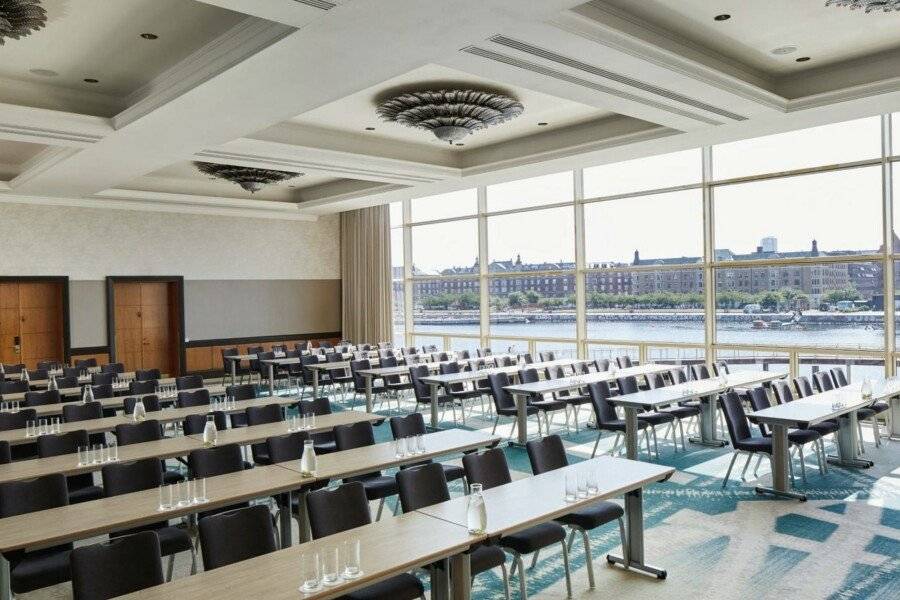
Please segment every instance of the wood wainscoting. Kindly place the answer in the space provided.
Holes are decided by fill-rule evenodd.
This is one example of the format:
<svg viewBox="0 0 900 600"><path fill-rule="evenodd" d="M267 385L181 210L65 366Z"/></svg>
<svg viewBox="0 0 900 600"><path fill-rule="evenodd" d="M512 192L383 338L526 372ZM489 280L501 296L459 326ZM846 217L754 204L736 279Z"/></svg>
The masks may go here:
<svg viewBox="0 0 900 600"><path fill-rule="evenodd" d="M86 348L71 348L69 364L73 367L77 361L82 360L95 359L98 365L108 364L110 361L108 350L104 345L104 347Z"/></svg>
<svg viewBox="0 0 900 600"><path fill-rule="evenodd" d="M316 345L323 340L336 345L340 340L340 334L336 332L318 333L252 338L244 338L209 340L196 340L186 343L185 356L187 373L216 373L221 374L223 370L222 350L236 347L241 354L247 353L247 348L251 346L261 346L266 351L270 351L273 345L286 345L291 350L294 345L303 341L311 341Z"/></svg>
<svg viewBox="0 0 900 600"><path fill-rule="evenodd" d="M11 364L23 363L30 369L35 369L39 361L65 362L69 352L69 321L68 276L50 277L0 277L0 362Z"/></svg>

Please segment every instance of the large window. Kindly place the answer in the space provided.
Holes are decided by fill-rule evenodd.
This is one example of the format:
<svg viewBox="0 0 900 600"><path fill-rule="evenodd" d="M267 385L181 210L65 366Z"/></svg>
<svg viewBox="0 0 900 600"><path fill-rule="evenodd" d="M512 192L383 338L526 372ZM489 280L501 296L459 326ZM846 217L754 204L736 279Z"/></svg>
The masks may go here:
<svg viewBox="0 0 900 600"><path fill-rule="evenodd" d="M404 239L409 241L410 266L394 259L396 323L412 323L405 340L440 340L446 346L465 348L484 346L600 358L620 356L685 365L713 358L730 360L736 369L760 368L797 375L836 365L852 367L854 374L892 370L898 356L895 339L885 339L885 328L892 329L900 306L900 293L885 299L886 285L900 290L900 239L893 237L893 254L885 255L884 211L900 188L885 189L885 169L893 169L894 181L900 181L900 115L892 120L875 117L523 179L431 197L406 200L408 223L393 222L392 253L402 256ZM894 209L894 230L900 230L900 209ZM893 141L893 148L885 155L884 139ZM404 289L413 301L403 303Z"/></svg>

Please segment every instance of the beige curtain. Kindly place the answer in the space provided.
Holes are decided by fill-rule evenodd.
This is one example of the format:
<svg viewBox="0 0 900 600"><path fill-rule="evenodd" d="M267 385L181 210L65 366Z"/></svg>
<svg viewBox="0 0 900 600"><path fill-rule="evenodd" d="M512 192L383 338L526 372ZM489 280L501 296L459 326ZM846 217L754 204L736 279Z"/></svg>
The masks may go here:
<svg viewBox="0 0 900 600"><path fill-rule="evenodd" d="M374 207L341 213L342 322L343 337L357 343L375 343L392 340L390 253L391 242L389 209L388 205Z"/></svg>

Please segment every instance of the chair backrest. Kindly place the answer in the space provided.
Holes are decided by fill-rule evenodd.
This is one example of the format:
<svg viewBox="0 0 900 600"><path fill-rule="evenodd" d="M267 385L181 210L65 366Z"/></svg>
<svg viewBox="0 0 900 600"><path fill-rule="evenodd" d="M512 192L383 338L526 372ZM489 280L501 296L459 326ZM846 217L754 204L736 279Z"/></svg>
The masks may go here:
<svg viewBox="0 0 900 600"><path fill-rule="evenodd" d="M142 531L137 533L113 538L107 541L74 549L70 556L73 596L74 600L106 600L155 586L164 583L159 537L152 531Z"/></svg>
<svg viewBox="0 0 900 600"><path fill-rule="evenodd" d="M765 388L760 385L759 387L751 388L748 395L751 408L754 412L766 409L772 406ZM768 435L768 429L766 425L760 422L758 426L762 435Z"/></svg>
<svg viewBox="0 0 900 600"><path fill-rule="evenodd" d="M400 504L404 513L449 500L450 495L443 467L438 463L430 463L413 468L403 469L396 474L396 479L398 483Z"/></svg>
<svg viewBox="0 0 900 600"><path fill-rule="evenodd" d="M687 378L684 369L679 367L675 369L670 370L670 375L672 380L674 384L687 383Z"/></svg>
<svg viewBox="0 0 900 600"><path fill-rule="evenodd" d="M47 390L45 391L29 391L25 393L25 405L31 407L54 404L57 404L61 402L58 390Z"/></svg>
<svg viewBox="0 0 900 600"><path fill-rule="evenodd" d="M319 538L366 525L371 523L370 509L363 484L357 482L348 482L332 490L322 489L309 493L307 500L310 528L314 540Z"/></svg>
<svg viewBox="0 0 900 600"><path fill-rule="evenodd" d="M119 445L121 446L152 441L156 441L162 439L162 429L158 420L150 419L145 421L137 423L125 423L116 425L115 432Z"/></svg>
<svg viewBox="0 0 900 600"><path fill-rule="evenodd" d="M304 351L308 351L310 342L308 341L303 341L295 344L295 349L302 352Z"/></svg>
<svg viewBox="0 0 900 600"><path fill-rule="evenodd" d="M818 371L813 374L813 380L816 388L820 393L834 389L834 385L829 372L827 371Z"/></svg>
<svg viewBox="0 0 900 600"><path fill-rule="evenodd" d="M478 453L466 454L462 461L468 483L479 483L486 489L512 482L511 476L504 452L499 448L494 448Z"/></svg>
<svg viewBox="0 0 900 600"><path fill-rule="evenodd" d="M286 353L288 348L286 344L273 344L271 347L271 351L274 353Z"/></svg>
<svg viewBox="0 0 900 600"><path fill-rule="evenodd" d="M13 381L6 381L0 382L0 395L7 394L21 393L29 391L29 383L24 381L15 380Z"/></svg>
<svg viewBox="0 0 900 600"><path fill-rule="evenodd" d="M269 405L249 407L245 410L248 425L258 425L279 422L284 420L283 413L281 406L277 404L269 404Z"/></svg>
<svg viewBox="0 0 900 600"><path fill-rule="evenodd" d="M568 465L568 461L563 443L561 439L558 435L554 434L540 439L526 442L526 448L531 465L532 471L535 475L554 470L564 467Z"/></svg>
<svg viewBox="0 0 900 600"><path fill-rule="evenodd" d="M354 391L361 394L365 392L365 378L357 371L362 370L366 370L371 368L371 363L369 359L364 358L362 359L354 360L350 361L350 368L354 386Z"/></svg>
<svg viewBox="0 0 900 600"><path fill-rule="evenodd" d="M257 396L257 389L255 384L244 384L240 385L226 386L226 395L236 401L252 399Z"/></svg>
<svg viewBox="0 0 900 600"><path fill-rule="evenodd" d="M241 471L244 469L244 463L239 444L229 444L216 447L199 449L191 451L188 457L189 470L194 477L209 477Z"/></svg>
<svg viewBox="0 0 900 600"><path fill-rule="evenodd" d="M62 371L64 377L72 377L76 379L81 376L84 369L80 367L76 367L63 367Z"/></svg>
<svg viewBox="0 0 900 600"><path fill-rule="evenodd" d="M545 352L539 352L539 357L541 362L547 362L556 360L555 351L547 351Z"/></svg>
<svg viewBox="0 0 900 600"><path fill-rule="evenodd" d="M638 392L639 390L637 383L636 377L632 376L622 377L616 379L618 390L620 395L624 395Z"/></svg>
<svg viewBox="0 0 900 600"><path fill-rule="evenodd" d="M420 380L421 377L426 377L429 373L428 367L424 365L414 365L409 367L410 381L413 385L414 393L417 401L422 403L426 402L430 402L430 391L429 386Z"/></svg>
<svg viewBox="0 0 900 600"><path fill-rule="evenodd" d="M707 365L701 363L697 364L691 365L691 371L694 379L697 380L710 379L710 373Z"/></svg>
<svg viewBox="0 0 900 600"><path fill-rule="evenodd" d="M10 445L8 441L0 441L0 464L9 464L12 460Z"/></svg>
<svg viewBox="0 0 900 600"><path fill-rule="evenodd" d="M199 531L204 569L208 571L234 563L273 552L277 550L274 527L268 507L261 505L255 505L203 517L199 523Z"/></svg>
<svg viewBox="0 0 900 600"><path fill-rule="evenodd" d="M34 370L27 370L28 374L29 380L34 381L46 381L49 377L49 372L45 369L36 369Z"/></svg>
<svg viewBox="0 0 900 600"><path fill-rule="evenodd" d="M155 412L161 410L161 404L158 396L151 394L152 395L142 396L140 398L144 405L146 412ZM138 397L126 397L123 401L124 414L131 415L134 411L134 407L138 400Z"/></svg>
<svg viewBox="0 0 900 600"><path fill-rule="evenodd" d="M314 414L317 416L327 415L332 413L330 401L327 397L319 397L309 400L302 400L298 403L300 414Z"/></svg>
<svg viewBox="0 0 900 600"><path fill-rule="evenodd" d="M339 425L334 428L334 433L336 445L339 451L368 446L375 444L374 433L373 428L371 423L366 421L352 424Z"/></svg>
<svg viewBox="0 0 900 600"><path fill-rule="evenodd" d="M78 376L57 376L55 378L57 385L58 389L64 389L75 388L79 386L78 380Z"/></svg>
<svg viewBox="0 0 900 600"><path fill-rule="evenodd" d="M161 373L159 369L153 368L154 369L137 370L135 373L135 379L139 381L143 381L158 380L161 378Z"/></svg>
<svg viewBox="0 0 900 600"><path fill-rule="evenodd" d="M413 412L408 415L391 417L389 422L393 438L395 439L417 435L424 435L426 432L425 422L422 414L418 412Z"/></svg>
<svg viewBox="0 0 900 600"><path fill-rule="evenodd" d="M202 375L192 374L194 375L187 375L175 378L176 390L184 390L204 387L204 381Z"/></svg>
<svg viewBox="0 0 900 600"><path fill-rule="evenodd" d="M125 373L125 367L123 363L116 362L118 363L109 363L101 366L101 372L105 373L120 374Z"/></svg>
<svg viewBox="0 0 900 600"><path fill-rule="evenodd" d="M835 367L830 370L835 387L845 387L849 383L844 371L841 367Z"/></svg>
<svg viewBox="0 0 900 600"><path fill-rule="evenodd" d="M225 359L229 356L238 356L239 352L238 348L234 347L230 348L225 348L221 349L222 362L223 368L224 373L230 373L231 369L231 361ZM236 368L240 366L237 364Z"/></svg>
<svg viewBox="0 0 900 600"><path fill-rule="evenodd" d="M3 365L5 373L10 374L16 374L21 373L24 368L25 370L25 366L23 363L13 364L8 364L4 363Z"/></svg>
<svg viewBox="0 0 900 600"><path fill-rule="evenodd" d="M798 397L802 398L813 395L814 393L813 389L807 377L803 376L799 376L793 380L793 381L798 393Z"/></svg>
<svg viewBox="0 0 900 600"><path fill-rule="evenodd" d="M0 518L2 518L64 506L68 505L68 491L65 477L61 474L55 473L32 479L0 483Z"/></svg>
<svg viewBox="0 0 900 600"><path fill-rule="evenodd" d="M91 386L93 391L94 399L100 399L111 398L114 396L114 392L113 388L111 384L100 384Z"/></svg>
<svg viewBox="0 0 900 600"><path fill-rule="evenodd" d="M114 372L95 372L91 374L91 381L92 385L112 385L115 374Z"/></svg>
<svg viewBox="0 0 900 600"><path fill-rule="evenodd" d="M655 389L665 387L667 385L661 373L653 373L646 375L646 380L650 389Z"/></svg>
<svg viewBox="0 0 900 600"><path fill-rule="evenodd" d="M515 401L510 393L503 388L509 385L509 379L506 373L501 372L488 375L488 383L494 405L497 410L514 408L516 406Z"/></svg>
<svg viewBox="0 0 900 600"><path fill-rule="evenodd" d="M588 391L591 398L595 416L599 425L608 424L619 419L613 405L607 400L612 396L608 382L604 381L600 381L588 384Z"/></svg>
<svg viewBox="0 0 900 600"><path fill-rule="evenodd" d="M789 384L785 381L775 381L773 384L774 395L778 404L782 404L793 401L794 397Z"/></svg>
<svg viewBox="0 0 900 600"><path fill-rule="evenodd" d="M83 369L98 367L98 363L96 358L89 358L87 359L83 359L75 360L75 367Z"/></svg>
<svg viewBox="0 0 900 600"><path fill-rule="evenodd" d="M103 466L101 472L105 497L110 497L158 488L163 482L162 464L158 458L147 458L130 462L111 463Z"/></svg>
<svg viewBox="0 0 900 600"><path fill-rule="evenodd" d="M134 380L129 382L129 394L142 394L155 393L157 390L158 380L154 379L149 380Z"/></svg>
<svg viewBox="0 0 900 600"><path fill-rule="evenodd" d="M176 407L183 408L189 407L206 406L210 404L210 397L209 390L204 388L193 391L178 391L176 401Z"/></svg>
<svg viewBox="0 0 900 600"><path fill-rule="evenodd" d="M271 437L266 440L266 446L269 451L269 457L273 463L277 463L298 460L303 456L303 445L309 438L309 433L302 431L295 431L295 432Z"/></svg>
<svg viewBox="0 0 900 600"><path fill-rule="evenodd" d="M520 382L524 384L529 383L534 383L540 381L540 376L538 370L534 368L526 368L519 371L519 378Z"/></svg>
<svg viewBox="0 0 900 600"><path fill-rule="evenodd" d="M27 421L34 421L36 418L36 411L32 407L15 412L0 412L0 431L4 431L20 429L25 429Z"/></svg>
<svg viewBox="0 0 900 600"><path fill-rule="evenodd" d="M585 362L578 365L578 369L581 374L589 374L596 371L596 365L592 362Z"/></svg>
<svg viewBox="0 0 900 600"><path fill-rule="evenodd" d="M76 453L78 448L88 447L89 441L86 430L77 430L60 434L42 435L37 440L38 454L40 458L50 457Z"/></svg>
<svg viewBox="0 0 900 600"><path fill-rule="evenodd" d="M742 401L738 394L734 391L730 391L719 396L719 401L721 405L731 441L733 446L736 446L739 441L746 440L752 436L748 421L744 410Z"/></svg>
<svg viewBox="0 0 900 600"><path fill-rule="evenodd" d="M208 415L213 415L214 422L218 431L226 430L228 422L226 413L222 411L213 411L206 414L196 414L186 416L182 423L183 435L199 435L203 433L207 422Z"/></svg>
<svg viewBox="0 0 900 600"><path fill-rule="evenodd" d="M438 365L440 374L456 374L461 372L461 370L458 362L454 361L443 362ZM460 392L464 391L465 387L462 383L457 383L449 385L451 392Z"/></svg>
<svg viewBox="0 0 900 600"><path fill-rule="evenodd" d="M458 358L461 360L467 360L471 358L471 354L469 350L460 350L458 353Z"/></svg>
<svg viewBox="0 0 900 600"><path fill-rule="evenodd" d="M57 361L47 360L37 361L37 370L44 370L49 371L56 370L61 366Z"/></svg>
<svg viewBox="0 0 900 600"><path fill-rule="evenodd" d="M594 359L594 363L598 372L604 372L609 370L610 360L608 359Z"/></svg>
<svg viewBox="0 0 900 600"><path fill-rule="evenodd" d="M249 367L251 371L255 372L259 372L260 364L258 359L258 355L263 352L263 346L248 346L247 350L247 354L253 355L257 355L257 358L253 358L249 360Z"/></svg>
<svg viewBox="0 0 900 600"><path fill-rule="evenodd" d="M713 365L718 375L722 375L729 374L730 370L728 364L725 360L718 360Z"/></svg>
<svg viewBox="0 0 900 600"><path fill-rule="evenodd" d="M619 368L628 368L633 366L632 359L627 355L622 355L615 358L616 362Z"/></svg>

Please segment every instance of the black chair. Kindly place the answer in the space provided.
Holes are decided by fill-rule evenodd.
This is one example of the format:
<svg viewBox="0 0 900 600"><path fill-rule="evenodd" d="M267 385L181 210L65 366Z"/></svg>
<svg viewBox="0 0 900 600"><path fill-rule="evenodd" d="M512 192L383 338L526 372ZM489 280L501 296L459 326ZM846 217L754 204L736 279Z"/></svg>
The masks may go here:
<svg viewBox="0 0 900 600"><path fill-rule="evenodd" d="M807 377L803 376L799 376L793 380L794 386L796 389L800 398L811 396L815 393Z"/></svg>
<svg viewBox="0 0 900 600"><path fill-rule="evenodd" d="M343 482L359 482L364 486L366 497L370 500L380 500L376 520L380 520L386 498L397 495L398 490L395 477L384 475L379 471L374 471L366 474L345 478ZM361 422L353 424L335 426L334 431L336 444L338 451L347 450L374 445L375 441L373 428L371 422Z"/></svg>
<svg viewBox="0 0 900 600"><path fill-rule="evenodd" d="M116 362L118 363L109 363L101 366L101 372L106 373L121 374L125 372L125 364Z"/></svg>
<svg viewBox="0 0 900 600"><path fill-rule="evenodd" d="M536 407L544 416L545 428L549 436L551 418L550 413L556 411L565 411L566 417L566 426L568 431L568 423L567 402L562 399L547 399L542 395L535 395L528 399L529 405ZM533 368L525 368L519 372L519 379L521 383L535 383L541 380L537 369ZM538 422L540 426L540 418Z"/></svg>
<svg viewBox="0 0 900 600"><path fill-rule="evenodd" d="M210 403L210 395L208 389L203 388L192 391L178 391L175 404L176 408L183 408L203 406L208 406Z"/></svg>
<svg viewBox="0 0 900 600"><path fill-rule="evenodd" d="M103 418L104 414L102 404L98 401L83 403L67 403L62 406L62 420L67 423L85 421ZM105 443L105 433L95 433L89 435L89 441L91 445L100 444Z"/></svg>
<svg viewBox="0 0 900 600"><path fill-rule="evenodd" d="M141 396L140 399L144 406L146 412L157 412L161 410L161 402L157 395L150 394L152 395ZM135 397L127 397L123 399L123 404L124 414L128 415L132 415L134 411L134 407L139 398Z"/></svg>
<svg viewBox="0 0 900 600"><path fill-rule="evenodd" d="M227 415L222 411L214 411L210 413L197 415L188 415L182 422L182 430L184 435L201 435L205 428L209 414L213 415L214 422L218 431L224 431L227 427Z"/></svg>
<svg viewBox="0 0 900 600"><path fill-rule="evenodd" d="M6 381L0 382L0 396L7 394L11 394L24 393L28 392L30 388L29 383L25 381L16 380L14 381Z"/></svg>
<svg viewBox="0 0 900 600"><path fill-rule="evenodd" d="M423 404L430 406L431 402L431 387L420 380L423 377L427 377L429 373L429 368L425 365L415 365L409 367L410 381L412 383L416 402L416 411ZM437 401L439 407L444 407L449 404L452 409L454 420L456 422L456 403L454 398L444 393L439 393ZM441 420L444 420L442 415Z"/></svg>
<svg viewBox="0 0 900 600"><path fill-rule="evenodd" d="M113 372L96 372L91 374L91 384L95 386L102 385L112 385L114 378L116 374Z"/></svg>
<svg viewBox="0 0 900 600"><path fill-rule="evenodd" d="M0 431L7 431L12 430L25 429L28 421L33 421L37 418L35 409L31 408L26 408L14 413L10 412L0 412ZM30 443L26 444L18 444L11 447L11 453L13 460L19 460L33 458L37 456L37 448L36 443Z"/></svg>
<svg viewBox="0 0 900 600"><path fill-rule="evenodd" d="M836 388L843 387L850 385L844 371L841 367L835 367L829 370Z"/></svg>
<svg viewBox="0 0 900 600"><path fill-rule="evenodd" d="M822 435L818 431L810 429L790 429L788 433L788 441L790 445L798 450L802 476L804 482L806 481L805 462L803 452L804 446L809 443L813 444L821 474L825 473L824 447L821 442ZM753 411L760 411L772 407L764 387L756 387L749 390L749 400ZM758 427L763 436L771 438L771 433L765 424L759 423Z"/></svg>
<svg viewBox="0 0 900 600"><path fill-rule="evenodd" d="M20 374L25 368L25 364L21 363L16 364L3 364L3 369L5 373L10 374Z"/></svg>
<svg viewBox="0 0 900 600"><path fill-rule="evenodd" d="M157 488L164 483L160 460L152 458L142 460L104 465L102 469L103 488L106 496L111 497ZM158 536L161 556L169 556L166 580L171 580L174 567L175 554L186 551L190 552L192 561L191 574L196 573L196 556L190 534L184 528L170 525L167 519L148 524L110 533L111 538L147 531L153 532Z"/></svg>
<svg viewBox="0 0 900 600"><path fill-rule="evenodd" d="M105 542L76 548L70 554L73 595L74 600L107 600L164 583L161 561L160 541L153 531L144 531Z"/></svg>
<svg viewBox="0 0 900 600"><path fill-rule="evenodd" d="M61 402L58 390L48 390L44 391L31 391L25 392L25 405L29 407L34 407L53 404L57 404Z"/></svg>
<svg viewBox="0 0 900 600"><path fill-rule="evenodd" d="M89 445L88 433L84 430L71 431L73 432L49 435L43 435L38 438L38 457L43 458L64 455L70 455L75 456L79 448L83 448ZM93 473L89 472L76 475L70 475L66 477L69 500L69 505L98 499L103 496L103 489L94 483Z"/></svg>
<svg viewBox="0 0 900 600"><path fill-rule="evenodd" d="M691 365L691 371L694 380L699 380L710 379L711 375L710 374L709 369L706 364L699 363Z"/></svg>
<svg viewBox="0 0 900 600"><path fill-rule="evenodd" d="M240 446L235 443L209 448L204 448L191 451L188 457L188 465L191 476L196 478L213 477L245 470L245 463L242 457ZM248 502L244 502L208 511L199 513L201 519L206 516L248 506Z"/></svg>
<svg viewBox="0 0 900 600"><path fill-rule="evenodd" d="M547 351L543 352L539 352L539 360L542 362L550 362L556 360L556 353L553 351Z"/></svg>
<svg viewBox="0 0 900 600"><path fill-rule="evenodd" d="M87 359L81 359L75 360L75 367L83 369L95 368L98 366L98 362L96 358L89 358Z"/></svg>
<svg viewBox="0 0 900 600"><path fill-rule="evenodd" d="M609 370L610 364L610 360L606 359L596 359L593 361L596 368L597 372L605 372Z"/></svg>
<svg viewBox="0 0 900 600"><path fill-rule="evenodd" d="M327 415L332 413L329 399L326 397L319 397L308 400L302 400L298 402L298 410L301 415L310 414L317 416ZM333 431L323 431L325 432L313 433L311 437L314 443L314 447L317 454L325 454L333 452L337 450Z"/></svg>
<svg viewBox="0 0 900 600"><path fill-rule="evenodd" d="M364 396L366 392L365 379L359 372L361 370L367 370L371 368L371 361L368 359L350 360L350 369L355 396L363 395ZM371 385L371 391L373 399L385 394L387 390L383 380L373 378ZM400 407L398 400L398 410Z"/></svg>
<svg viewBox="0 0 900 600"><path fill-rule="evenodd" d="M0 464L8 464L12 462L11 449L10 445L8 441L0 441Z"/></svg>
<svg viewBox="0 0 900 600"><path fill-rule="evenodd" d="M501 373L489 374L489 385L496 415L492 431L492 436L496 431L497 426L501 416L508 417L512 417L513 421L510 433L510 438L514 433L518 424L516 404L511 394L503 388L510 385L507 373ZM540 432L540 423L539 408L529 403L525 406L526 416L533 416L537 419L539 432Z"/></svg>
<svg viewBox="0 0 900 600"><path fill-rule="evenodd" d="M48 360L37 361L37 369L39 370L52 371L60 369L60 364L56 361Z"/></svg>
<svg viewBox="0 0 900 600"><path fill-rule="evenodd" d="M9 586L13 594L21 594L65 582L70 580L69 562L72 542L32 551L20 550L4 553L4 557L9 562L10 576ZM4 518L68 505L68 495L65 477L59 473L28 480L0 483L0 518Z"/></svg>
<svg viewBox="0 0 900 600"><path fill-rule="evenodd" d="M449 396L459 401L461 405L467 400L473 400L477 398L482 398L485 394L485 390L477 387L468 387L463 383L456 383L449 386ZM453 361L451 362L442 362L439 366L439 371L441 375L450 374L456 374L462 372L458 362Z"/></svg>
<svg viewBox="0 0 900 600"><path fill-rule="evenodd" d="M590 589L595 587L591 550L588 532L601 526L614 521L618 522L620 538L623 548L627 544L624 521L624 508L613 502L600 500L583 509L564 515L556 521L571 528L567 545L570 552L577 532L581 534L585 554ZM558 435L552 435L539 440L526 442L526 448L533 473L537 475L568 466L568 460L562 440Z"/></svg>
<svg viewBox="0 0 900 600"><path fill-rule="evenodd" d="M825 371L820 371L813 373L813 383L818 393L829 391L834 389L834 384L829 372Z"/></svg>
<svg viewBox="0 0 900 600"><path fill-rule="evenodd" d="M199 534L204 570L208 571L234 563L273 552L278 550L273 522L268 508L262 504L248 507L236 509L205 517L199 521Z"/></svg>
<svg viewBox="0 0 900 600"><path fill-rule="evenodd" d="M320 362L317 354L308 354L300 357L299 372L297 376L298 381L299 393L301 397L305 392L306 387L311 387L313 382L313 374L310 365L314 365Z"/></svg>
<svg viewBox="0 0 900 600"><path fill-rule="evenodd" d="M592 401L598 435L591 456L596 456L597 449L601 438L604 431L616 433L613 445L609 452L612 456L619 449L620 439L624 438L626 430L626 421L618 416L614 405L608 401L612 394L608 382L604 381L588 384L588 391ZM648 456L651 456L650 441L648 433L649 422L638 420L638 429L644 433Z"/></svg>
<svg viewBox="0 0 900 600"><path fill-rule="evenodd" d="M773 451L771 438L763 437L753 437L740 396L735 391L730 391L725 394L719 396L719 402L722 408L733 451L733 455L721 487L726 487L731 471L738 456L745 452L748 456L746 467L753 456L759 454L767 456L771 463Z"/></svg>
<svg viewBox="0 0 900 600"><path fill-rule="evenodd" d="M176 390L186 390L203 388L204 384L203 376L194 374L196 375L187 375L175 378Z"/></svg>
<svg viewBox="0 0 900 600"><path fill-rule="evenodd" d="M307 498L310 527L313 539L317 539L369 524L371 520L366 491L360 482L344 483L334 490L323 489L310 493ZM341 596L348 600L413 600L424 597L424 585L412 574L404 573L389 578L355 592Z"/></svg>
<svg viewBox="0 0 900 600"><path fill-rule="evenodd" d="M336 386L340 386L342 397L343 400L345 393L345 385L353 383L353 377L345 367L340 367L326 370L327 378L326 382L332 386L332 392L336 391ZM327 363L338 363L344 361L342 354L337 352L332 352L327 355L326 360Z"/></svg>
<svg viewBox="0 0 900 600"><path fill-rule="evenodd" d="M772 387L777 404L783 404L794 400L794 396L790 385L785 381L779 380L772 383ZM807 428L818 432L823 436L831 434L835 434L839 431L839 424L837 420L829 420L811 425ZM836 434L834 440L837 445L839 443Z"/></svg>
<svg viewBox="0 0 900 600"><path fill-rule="evenodd" d="M267 451L272 463L289 462L299 461L302 457L305 442L311 438L305 430L272 437L266 439ZM298 522L298 526L302 523L301 506L301 493L291 495L292 507L291 505L292 515ZM328 486L328 481L325 480L303 486L298 490L302 492L315 490ZM279 508L275 520L277 520L284 503L283 497L279 499Z"/></svg>
<svg viewBox="0 0 900 600"><path fill-rule="evenodd" d="M269 365L261 362L265 360L271 360L276 358L275 353L271 351L261 351L256 353L256 366L258 370L260 378L260 384L268 380L269 374ZM276 365L273 369L273 378L277 377L278 373L278 369Z"/></svg>
<svg viewBox="0 0 900 600"><path fill-rule="evenodd" d="M129 394L135 395L155 393L158 388L158 379L142 380L136 380L129 381Z"/></svg>
<svg viewBox="0 0 900 600"><path fill-rule="evenodd" d="M100 384L91 386L93 394L95 399L100 399L113 398L115 393L111 384Z"/></svg>
<svg viewBox="0 0 900 600"><path fill-rule="evenodd" d="M74 367L63 367L62 371L64 377L73 377L77 379L86 372L84 368Z"/></svg>
<svg viewBox="0 0 900 600"><path fill-rule="evenodd" d="M282 408L277 404L271 404L259 407L249 407L245 410L248 425L251 426L279 422L284 420ZM254 463L260 465L268 465L272 462L268 454L268 447L266 443L258 443L251 445L251 449Z"/></svg>
<svg viewBox="0 0 900 600"><path fill-rule="evenodd" d="M161 440L163 437L161 424L156 419L149 419L145 421L137 423L129 423L119 424L115 426L115 435L120 446ZM177 483L184 480L183 476L180 472L173 470L167 470L165 466L165 460L160 460L160 467L163 472L163 479L166 484L170 484Z"/></svg>
<svg viewBox="0 0 900 600"><path fill-rule="evenodd" d="M632 367L634 364L630 356L626 355L622 355L615 358L618 367L623 369Z"/></svg>
<svg viewBox="0 0 900 600"><path fill-rule="evenodd" d="M389 421L393 439L397 439L426 434L426 428L424 418L421 413L413 413L406 416L402 416L391 417ZM441 464L446 481L453 481L465 478L465 472L462 466ZM429 464L433 461L427 461L401 468L408 468L425 464Z"/></svg>
<svg viewBox="0 0 900 600"><path fill-rule="evenodd" d="M414 511L435 504L449 500L450 496L444 469L438 464L430 463L418 467L400 471L396 476L398 484L401 507L404 513ZM495 545L483 545L475 548L470 555L470 568L472 577L497 567L501 569L504 586L505 597L509 598L509 583L504 551Z"/></svg>
<svg viewBox="0 0 900 600"><path fill-rule="evenodd" d="M659 461L658 440L656 431L656 427L663 424L667 424L671 428L672 434L672 441L677 451L677 441L674 423L676 416L669 412L656 411L658 412L644 412L638 414L638 420L646 422L650 425L656 457ZM639 390L635 376L617 378L617 385L620 395L624 395L638 392ZM668 433L668 428L664 435Z"/></svg>
<svg viewBox="0 0 900 600"><path fill-rule="evenodd" d="M386 376L384 381L388 391L402 394L404 391L413 389L413 385L411 381L404 381L400 375ZM383 351L387 354L380 358L379 366L385 368L398 366L397 358L389 351Z"/></svg>
<svg viewBox="0 0 900 600"><path fill-rule="evenodd" d="M574 393L569 390L564 390L553 394L555 399L563 402L572 409L576 433L579 432L578 412L581 406L591 403L589 395L578 392ZM567 376L565 369L561 366L550 366L545 371L547 379L559 379Z"/></svg>
<svg viewBox="0 0 900 600"><path fill-rule="evenodd" d="M558 543L561 544L565 571L567 594L571 598L571 580L565 528L555 522L546 522L500 538L499 545L505 548L513 554L514 562L510 575L511 577L519 569L519 582L521 598L526 598L526 579L522 556L533 553L532 568L536 563L540 550ZM463 456L463 465L470 484L480 483L485 490L512 482L511 476L504 452L497 447L480 453Z"/></svg>
<svg viewBox="0 0 900 600"><path fill-rule="evenodd" d="M257 397L258 390L256 384L252 383L226 387L226 396L237 401L253 399ZM231 428L247 426L246 417L245 413L234 413L230 415Z"/></svg>
<svg viewBox="0 0 900 600"><path fill-rule="evenodd" d="M721 376L729 374L730 372L729 366L725 360L717 360L712 365L716 375Z"/></svg>
<svg viewBox="0 0 900 600"><path fill-rule="evenodd" d="M683 401L675 405L662 408L658 412L670 414L674 416L679 430L682 443L682 449L686 451L683 421L695 419L699 420L702 410L698 403L687 401ZM661 373L653 373L646 376L647 383L650 389L656 389L668 386L666 381Z"/></svg>
<svg viewBox="0 0 900 600"><path fill-rule="evenodd" d="M79 387L78 376L57 376L55 378L58 389L71 389ZM64 402L68 401L67 397L65 397L61 400ZM77 400L77 398L70 398L73 400Z"/></svg>
<svg viewBox="0 0 900 600"><path fill-rule="evenodd" d="M135 379L138 381L148 381L157 380L161 379L161 374L160 369L135 370Z"/></svg>
<svg viewBox="0 0 900 600"><path fill-rule="evenodd" d="M223 378L231 378L232 361L225 359L229 356L240 356L239 348L233 347L231 348L224 348L221 350L223 369ZM242 384L244 376L249 375L249 369L242 366L240 362L237 362L234 366L235 376L240 377L240 381Z"/></svg>
<svg viewBox="0 0 900 600"><path fill-rule="evenodd" d="M255 373L261 384L262 380L262 377L258 355L264 351L263 346L248 346L247 351L247 355L257 355L257 358L253 358L249 360L249 367L250 379L252 382L252 377Z"/></svg>

